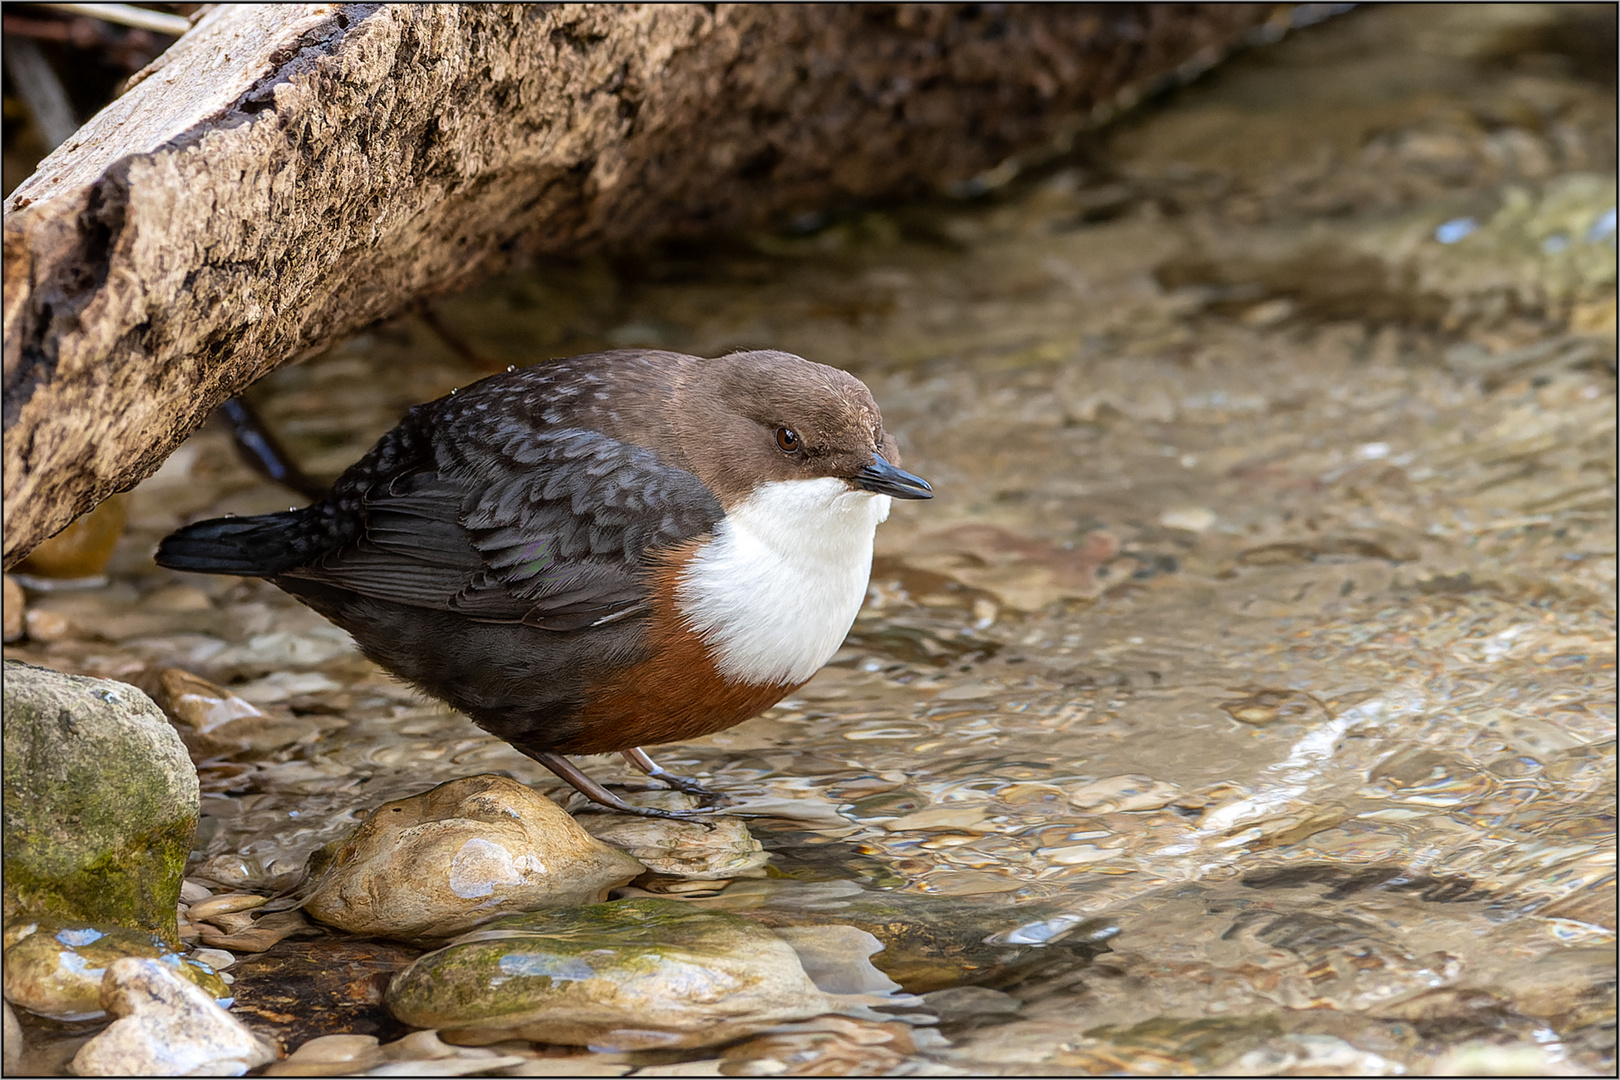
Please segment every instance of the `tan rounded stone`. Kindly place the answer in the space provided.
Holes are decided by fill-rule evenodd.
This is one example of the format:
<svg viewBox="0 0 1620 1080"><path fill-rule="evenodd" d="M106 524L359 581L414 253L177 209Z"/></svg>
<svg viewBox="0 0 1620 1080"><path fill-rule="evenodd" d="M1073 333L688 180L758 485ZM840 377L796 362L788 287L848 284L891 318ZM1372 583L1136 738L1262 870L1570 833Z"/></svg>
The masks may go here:
<svg viewBox="0 0 1620 1080"><path fill-rule="evenodd" d="M315 919L353 932L404 937L447 937L497 915L592 903L644 871L639 861L591 837L550 800L509 778L487 775L450 781L420 795L379 807L337 850L330 866L304 908Z"/></svg>

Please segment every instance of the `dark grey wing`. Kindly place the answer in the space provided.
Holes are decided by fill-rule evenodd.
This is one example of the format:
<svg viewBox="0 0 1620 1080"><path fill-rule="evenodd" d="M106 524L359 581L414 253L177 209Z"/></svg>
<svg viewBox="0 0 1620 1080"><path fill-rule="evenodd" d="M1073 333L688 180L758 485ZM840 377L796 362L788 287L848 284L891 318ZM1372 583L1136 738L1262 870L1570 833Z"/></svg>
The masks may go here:
<svg viewBox="0 0 1620 1080"><path fill-rule="evenodd" d="M373 486L361 500L363 527L354 542L289 576L310 577L362 594L408 605L455 612L482 622L518 622L549 629L570 630L623 617L644 603L650 553L712 530L724 512L712 494L692 473L667 465L652 452L585 429L539 430L516 424L440 447L435 462Z"/></svg>

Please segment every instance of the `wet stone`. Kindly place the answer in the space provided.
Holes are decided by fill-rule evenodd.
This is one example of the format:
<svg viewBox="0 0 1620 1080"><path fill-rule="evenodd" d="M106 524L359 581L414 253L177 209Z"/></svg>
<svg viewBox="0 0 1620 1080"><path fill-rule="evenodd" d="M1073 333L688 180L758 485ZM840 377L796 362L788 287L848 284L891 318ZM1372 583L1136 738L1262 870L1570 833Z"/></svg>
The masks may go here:
<svg viewBox="0 0 1620 1080"><path fill-rule="evenodd" d="M742 820L717 813L700 822L651 819L612 813L585 813L577 819L580 826L597 839L628 853L654 873L696 881L712 881L761 876L770 857ZM637 797L641 804L662 809L683 810L697 806L696 798L677 792L655 792Z"/></svg>
<svg viewBox="0 0 1620 1080"><path fill-rule="evenodd" d="M196 959L177 954L151 933L122 928L75 925L29 924L7 935L21 934L20 939L8 944L4 954L4 994L7 1001L36 1014L63 1021L94 1019L102 1015L101 991L104 974L110 965L122 958L152 959L164 963L215 998L228 1000L232 994L212 967Z"/></svg>
<svg viewBox="0 0 1620 1080"><path fill-rule="evenodd" d="M268 897L249 893L228 893L217 895L210 895L188 906L187 915L192 922L210 921L220 916L236 914L262 907L268 901Z"/></svg>
<svg viewBox="0 0 1620 1080"><path fill-rule="evenodd" d="M102 987L102 1006L119 1019L81 1048L73 1059L72 1069L80 1076L153 1075L238 1075L276 1059L277 1049L256 1035L201 990L158 961L126 958L114 962L107 970Z"/></svg>
<svg viewBox="0 0 1620 1080"><path fill-rule="evenodd" d="M819 989L829 994L870 995L888 995L901 987L871 963L871 957L885 949L883 943L870 933L853 926L832 924L824 925L775 927L775 932L794 948L806 972Z"/></svg>
<svg viewBox="0 0 1620 1080"><path fill-rule="evenodd" d="M33 549L18 566L19 572L51 579L81 580L99 575L107 565L128 521L128 495L115 494Z"/></svg>
<svg viewBox="0 0 1620 1080"><path fill-rule="evenodd" d="M1138 775L1121 775L1074 787L1069 794L1069 802L1074 808L1091 813L1138 811L1157 809L1171 803L1180 793L1180 789L1173 784Z"/></svg>
<svg viewBox="0 0 1620 1080"><path fill-rule="evenodd" d="M207 680L178 668L165 668L148 682L153 698L175 724L192 755L197 759L251 752L263 754L291 745L321 730L314 719L270 712Z"/></svg>
<svg viewBox="0 0 1620 1080"><path fill-rule="evenodd" d="M322 933L311 925L298 910L269 912L260 917L241 913L216 916L211 923L206 921L196 924L200 942L210 947L241 953L254 953L266 951L287 937Z"/></svg>
<svg viewBox="0 0 1620 1080"><path fill-rule="evenodd" d="M533 1053L526 1043L511 1044L524 1049L525 1053L502 1053L495 1049L447 1045L434 1031L417 1031L391 1043L380 1044L374 1036L334 1035L319 1037L303 1044L284 1060L271 1065L263 1074L270 1076L321 1076L362 1074L372 1076L453 1076L504 1071L533 1059Z"/></svg>
<svg viewBox="0 0 1620 1080"><path fill-rule="evenodd" d="M297 885L306 873L306 860L277 854L267 857L242 855L238 853L225 853L209 859L193 868L192 874L227 889L259 889L269 893L279 892Z"/></svg>
<svg viewBox="0 0 1620 1080"><path fill-rule="evenodd" d="M564 910L503 917L418 960L390 984L386 1001L397 1017L414 1026L447 1029L447 1037L459 1042L495 1042L512 1037L621 1050L718 1045L778 1022L807 1018L828 1011L827 1001L805 972L792 948L775 934L736 916L700 910L687 902L644 898Z"/></svg>
<svg viewBox="0 0 1620 1080"><path fill-rule="evenodd" d="M951 1026L975 1022L996 1022L1016 1016L1022 1010L1022 1004L1014 997L1004 992L981 986L963 986L936 990L922 996L925 1007L937 1015L941 1025Z"/></svg>
<svg viewBox="0 0 1620 1080"><path fill-rule="evenodd" d="M338 1034L317 1037L301 1045L283 1060L270 1065L264 1075L277 1076L318 1076L362 1072L385 1060L378 1039L371 1035Z"/></svg>
<svg viewBox="0 0 1620 1080"><path fill-rule="evenodd" d="M447 782L427 792L378 807L349 839L336 845L324 873L304 908L316 920L353 932L405 938L446 937L503 913L591 903L644 871L639 861L591 837L554 803L518 782L499 776L480 776Z"/></svg>
<svg viewBox="0 0 1620 1080"><path fill-rule="evenodd" d="M176 907L185 865L199 817L199 791L196 773L181 741L157 707L138 688L122 683L71 675L6 660L4 684L4 912L8 921L22 913L59 920L140 927L176 941Z"/></svg>

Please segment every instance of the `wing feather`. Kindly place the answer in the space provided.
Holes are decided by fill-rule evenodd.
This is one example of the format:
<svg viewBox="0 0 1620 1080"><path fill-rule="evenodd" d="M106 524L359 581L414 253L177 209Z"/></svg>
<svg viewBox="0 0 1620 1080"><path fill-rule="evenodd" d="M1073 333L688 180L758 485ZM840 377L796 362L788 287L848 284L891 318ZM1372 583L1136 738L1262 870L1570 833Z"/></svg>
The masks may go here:
<svg viewBox="0 0 1620 1080"><path fill-rule="evenodd" d="M714 496L693 474L663 462L654 452L584 428L537 429L507 421L503 430L465 433L454 443L436 444L434 458L371 486L359 501L363 523L358 538L289 576L308 577L395 603L455 612L479 621L514 622L555 630L577 629L632 614L645 605L645 582L654 552L710 531L724 513ZM468 452L469 441L484 449L483 457Z"/></svg>

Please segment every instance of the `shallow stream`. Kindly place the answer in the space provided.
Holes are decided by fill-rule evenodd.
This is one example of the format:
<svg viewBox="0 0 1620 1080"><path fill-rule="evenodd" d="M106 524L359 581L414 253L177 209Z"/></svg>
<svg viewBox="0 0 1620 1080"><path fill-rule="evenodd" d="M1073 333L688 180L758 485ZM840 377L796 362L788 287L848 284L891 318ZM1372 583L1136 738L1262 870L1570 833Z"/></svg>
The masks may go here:
<svg viewBox="0 0 1620 1080"><path fill-rule="evenodd" d="M944 1039L897 1066L908 1072L1187 1074L1608 1073L1614 1068L1615 546L1614 8L1434 5L1359 9L1257 50L1060 155L985 177L982 193L871 209L699 249L540 268L434 303L434 316L384 325L258 384L250 396L310 473L335 476L410 406L507 366L607 347L645 345L711 355L739 347L778 347L851 370L870 384L911 468L936 486L932 503L899 504L880 532L869 601L839 655L810 684L764 716L714 737L652 751L662 765L728 792L772 855L772 877L732 886L757 891L844 880L870 891L927 897L1053 945L1084 932L1097 949L963 979L999 988L946 1016ZM286 887L315 848L355 827L357 812L459 776L499 770L567 800L555 778L503 743L391 681L322 620L266 584L158 571L149 556L161 534L200 516L284 509L293 498L244 468L224 431L209 427L128 497L130 524L102 588L30 592L35 638L5 654L68 671L132 680L170 666L210 678L295 725L280 750L204 762L199 874L252 891ZM272 997L321 943L289 939L237 977L239 1015ZM644 787L617 759L581 759L598 779ZM671 1058L617 1054L601 1065L667 1073Z"/></svg>

